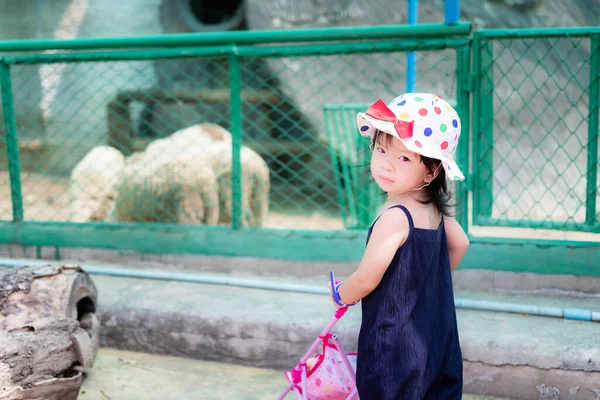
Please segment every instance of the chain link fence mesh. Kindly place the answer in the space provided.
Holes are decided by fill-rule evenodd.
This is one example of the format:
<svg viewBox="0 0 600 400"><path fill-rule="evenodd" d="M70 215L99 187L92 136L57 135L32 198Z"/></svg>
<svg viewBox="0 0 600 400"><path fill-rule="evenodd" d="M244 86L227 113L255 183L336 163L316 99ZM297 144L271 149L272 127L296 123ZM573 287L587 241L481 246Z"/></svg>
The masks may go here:
<svg viewBox="0 0 600 400"><path fill-rule="evenodd" d="M20 153L24 217L26 221L125 222L229 225L232 221L231 157L229 64L227 58L190 58L147 61L96 62L12 66L13 89ZM404 90L406 52L394 53L241 59L243 140L241 153L242 175L242 221L246 225L291 229L344 229L329 150L323 117L325 106L360 102L368 105L381 96L387 102ZM418 90L436 92L445 98L453 98L456 91L456 50L418 52ZM357 135L354 120L350 122L344 135ZM11 207L3 208L2 218L11 219ZM5 198L10 199L9 185Z"/></svg>
<svg viewBox="0 0 600 400"><path fill-rule="evenodd" d="M370 104L379 97L388 102L405 89L406 52L380 54L315 56L257 60L256 65L261 65L277 78L277 87L274 91L276 103L271 100L259 105L247 105L250 112L256 112L259 107L267 107L267 122L248 117L250 113L245 113L244 123L245 143L263 156L271 172L271 199L269 227L296 227L302 229L345 229L335 185L341 184L336 181L328 146L338 147L338 143L328 143L324 116L325 106L343 106L349 104ZM418 53L418 90L428 91L433 90L446 97L456 97L456 50ZM355 115L344 114L339 117L349 119L333 129L340 129L342 136L357 135ZM256 76L255 70L245 68L243 72L244 82ZM273 88L272 83L263 80L261 87ZM364 172L368 174L368 165L363 165ZM266 123L269 128L265 129L259 123Z"/></svg>
<svg viewBox="0 0 600 400"><path fill-rule="evenodd" d="M229 66L227 57L133 61L12 65L13 94L19 141L24 214L27 221L131 222L229 225L232 217ZM592 51L589 37L580 38L482 39L481 58L482 83L479 122L476 200L479 212L474 223L530 227L532 221L553 223L552 227L574 229L566 223L589 223L589 161L590 63ZM354 104L369 104L381 96L386 102L405 89L406 56L404 52L387 53L242 59L243 146L242 155L242 217L244 224L275 228L338 230L347 227L340 212L340 204L329 146L324 119L324 109ZM452 102L456 91L456 50L418 52L417 90L434 91ZM10 183L6 171L1 219L11 220ZM344 135L354 135L353 126L355 121L344 121ZM177 136L175 144L163 139ZM6 147L3 141L2 156L6 158ZM596 222L600 216L596 206Z"/></svg>
<svg viewBox="0 0 600 400"><path fill-rule="evenodd" d="M516 226L529 227L532 221L549 223L556 228L566 227L568 223L586 223L586 206L592 201L586 189L590 172L587 162L594 144L589 141L590 134L598 142L597 125L595 135L588 126L590 113L591 37L548 37L550 38L481 39L481 66L482 80L479 144L479 159L475 167L480 177L476 191L480 208L478 217L489 217L483 225L495 225L501 220L513 220ZM597 177L592 196L600 206L600 196L597 189L600 185ZM591 167L598 170L598 160L591 161ZM595 221L599 221L600 213L596 212Z"/></svg>

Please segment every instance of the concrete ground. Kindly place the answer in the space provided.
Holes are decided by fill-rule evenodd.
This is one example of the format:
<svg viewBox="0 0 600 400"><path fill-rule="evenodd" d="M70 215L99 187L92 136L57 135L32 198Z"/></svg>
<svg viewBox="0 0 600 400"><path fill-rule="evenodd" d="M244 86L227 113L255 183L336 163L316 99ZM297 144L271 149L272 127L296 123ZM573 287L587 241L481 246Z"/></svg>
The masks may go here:
<svg viewBox="0 0 600 400"><path fill-rule="evenodd" d="M233 399L246 400L274 400L285 387L286 382L281 371L175 357L163 356L103 348L99 351L94 368L85 379L78 400L178 400L182 399L227 400ZM463 400L501 400L497 398L465 394ZM288 395L286 399L293 399L294 395Z"/></svg>
<svg viewBox="0 0 600 400"><path fill-rule="evenodd" d="M100 293L99 304L103 330L102 346L160 354L164 354L282 370L293 366L333 315L333 306L327 296L203 284L101 276L92 276ZM600 324L511 313L459 309L457 313L464 361L465 391L477 394L518 399L554 399L556 393L569 394L568 399L593 399L600 390ZM600 311L600 297L593 295L564 296L536 293L457 291L455 296L545 306L577 307ZM335 330L348 351L355 349L360 321L360 309L354 308L336 324ZM323 287L325 282L263 275L262 280L303 284L322 283L314 287Z"/></svg>
<svg viewBox="0 0 600 400"><path fill-rule="evenodd" d="M214 270L201 272L183 268L184 272L215 278L240 278L291 284L315 290L321 294L309 294L219 285L98 275L91 274L99 293L98 312L102 322L101 341L103 347L231 364L222 368L255 367L281 371L292 367L332 317L334 310L330 300L324 292L327 269L318 273L301 276L270 270L260 272L244 270L242 264L236 272ZM514 399L549 399L566 398L571 400L600 398L600 324L512 313L458 309L457 314L464 361L465 392ZM600 296L597 291L576 291L566 287L557 289L519 286L519 276L513 274L512 289L499 289L498 280L481 279L497 290L456 290L456 297L544 306L576 307L600 311ZM356 306L334 328L348 351L355 350L361 311ZM120 272L139 272L139 267L130 266ZM199 363L208 371L217 364ZM208 372L198 374L198 386L205 375L213 376ZM177 267L169 267L171 272L183 272ZM266 371L247 369L261 375ZM149 265L164 271L163 265ZM522 280L532 280L532 276L524 275ZM585 283L585 277L577 277L578 281ZM108 267L96 264L100 269ZM225 373L228 378L235 374Z"/></svg>

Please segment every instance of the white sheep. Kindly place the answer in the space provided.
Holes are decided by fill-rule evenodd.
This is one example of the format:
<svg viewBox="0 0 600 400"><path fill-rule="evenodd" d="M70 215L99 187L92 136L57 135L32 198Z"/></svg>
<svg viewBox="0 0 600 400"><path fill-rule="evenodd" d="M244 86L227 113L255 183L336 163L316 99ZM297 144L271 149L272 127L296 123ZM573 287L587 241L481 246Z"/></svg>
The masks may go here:
<svg viewBox="0 0 600 400"><path fill-rule="evenodd" d="M72 171L68 185L70 221L78 222L97 221L104 221L114 207L114 201L116 194L116 188L120 180L125 163L125 156L115 148L108 146L98 146L91 149Z"/></svg>
<svg viewBox="0 0 600 400"><path fill-rule="evenodd" d="M157 222L191 224L230 224L232 220L232 136L226 129L214 124L198 124L173 133L170 137L156 140L149 144L144 152L135 153L126 159L114 148L101 146L91 151L73 171L70 190L73 194L72 211L78 210L77 220L109 220L117 222ZM264 160L250 148L242 146L241 152L242 176L242 221L244 225L261 226L267 214L270 185L268 168ZM89 212L81 212L90 208Z"/></svg>
<svg viewBox="0 0 600 400"><path fill-rule="evenodd" d="M211 167L201 160L188 157L184 155L155 157L143 153L132 155L127 161L124 169L122 181L118 188L115 211L115 220L122 222L156 222L190 224L205 224L212 225L217 224L219 216L217 182Z"/></svg>
<svg viewBox="0 0 600 400"><path fill-rule="evenodd" d="M244 225L261 226L268 212L270 187L269 170L264 160L254 151L248 147L242 146L240 155L242 168L242 221ZM220 142L206 148L205 156L215 173L219 187L220 214L219 223L228 224L232 222L232 151L230 143Z"/></svg>
<svg viewBox="0 0 600 400"><path fill-rule="evenodd" d="M165 157L175 157L179 160L187 160L192 164L198 167L205 164L210 166L216 178L218 184L219 212L218 223L223 224L230 224L232 220L232 143L231 134L219 125L211 124L200 124L177 131L167 138L157 140L151 143L143 154L152 159L165 159ZM241 152L242 176L242 221L244 225L261 226L268 212L270 183L268 167L262 158L250 148L242 146Z"/></svg>

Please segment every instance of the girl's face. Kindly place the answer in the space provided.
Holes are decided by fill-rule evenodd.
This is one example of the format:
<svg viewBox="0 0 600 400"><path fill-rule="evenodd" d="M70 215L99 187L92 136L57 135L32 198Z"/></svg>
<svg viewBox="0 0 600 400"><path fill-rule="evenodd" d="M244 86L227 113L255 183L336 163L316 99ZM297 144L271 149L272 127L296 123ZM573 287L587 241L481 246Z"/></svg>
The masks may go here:
<svg viewBox="0 0 600 400"><path fill-rule="evenodd" d="M405 193L419 188L434 178L426 165L422 162L419 154L409 151L400 140L385 133L380 133L374 143L370 167L372 175L380 188L390 195L396 195Z"/></svg>

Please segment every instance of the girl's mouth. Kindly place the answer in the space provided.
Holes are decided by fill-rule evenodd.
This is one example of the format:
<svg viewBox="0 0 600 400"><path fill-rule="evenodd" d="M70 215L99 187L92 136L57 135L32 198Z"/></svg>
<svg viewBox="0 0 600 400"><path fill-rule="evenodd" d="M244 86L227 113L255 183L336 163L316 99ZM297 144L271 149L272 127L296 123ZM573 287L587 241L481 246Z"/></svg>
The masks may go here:
<svg viewBox="0 0 600 400"><path fill-rule="evenodd" d="M384 182L387 183L393 183L394 181L388 178L381 175L378 175L379 179Z"/></svg>

